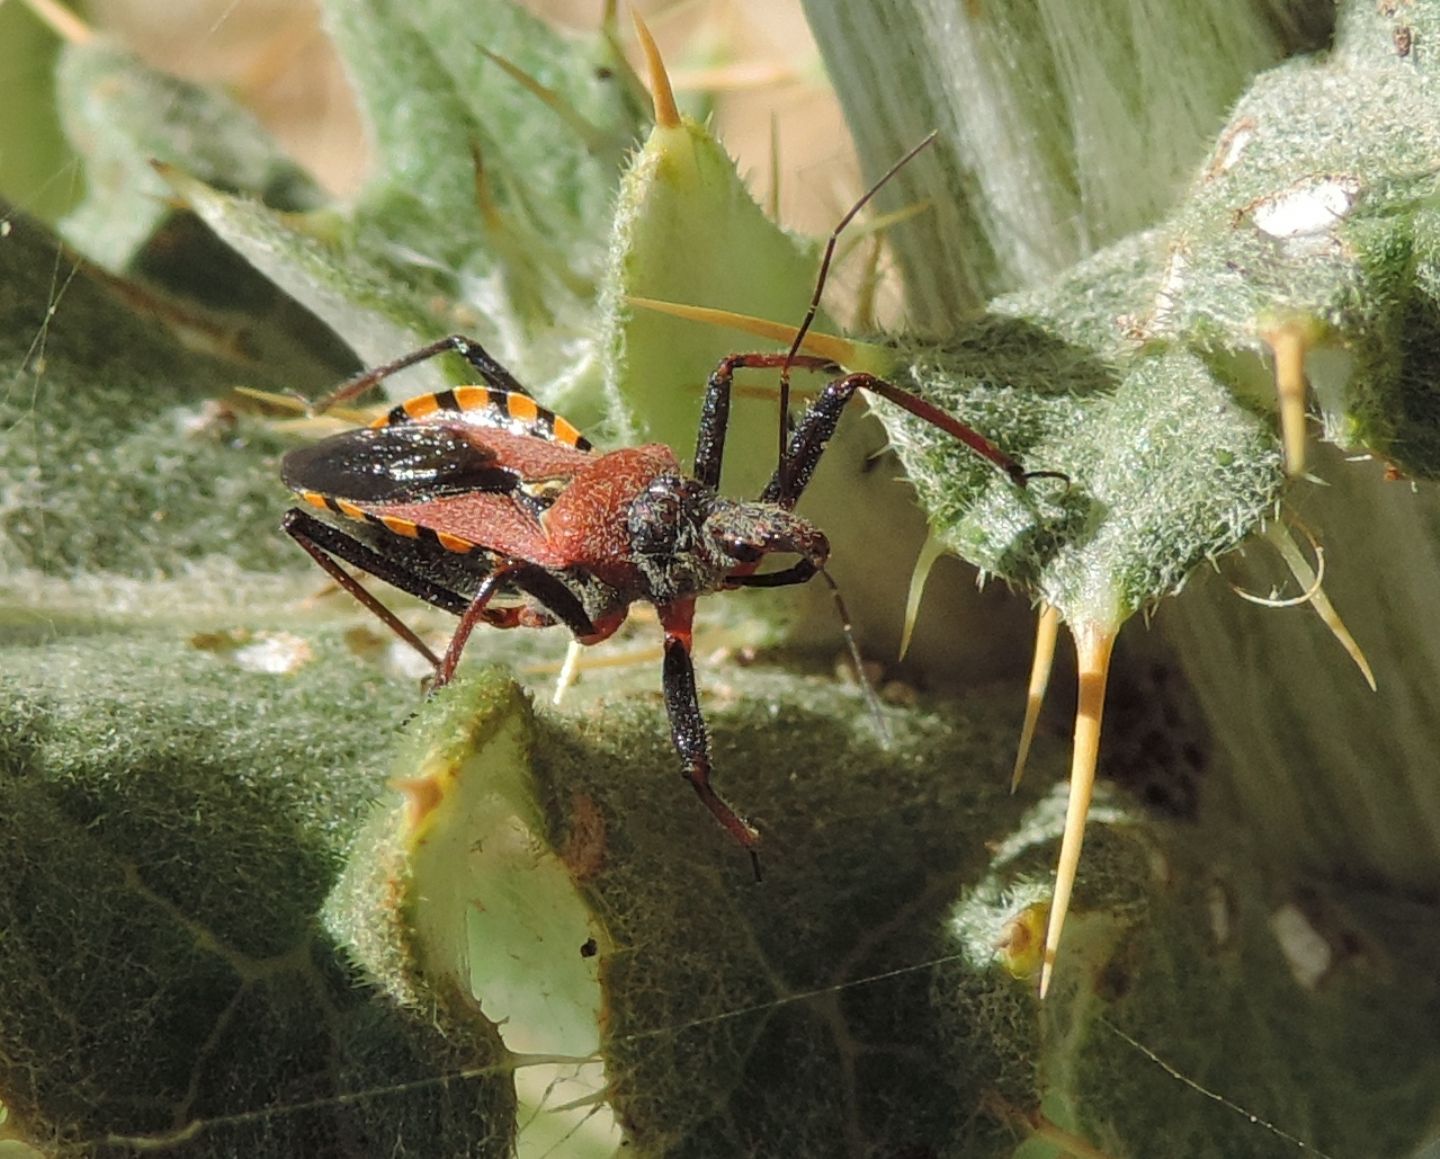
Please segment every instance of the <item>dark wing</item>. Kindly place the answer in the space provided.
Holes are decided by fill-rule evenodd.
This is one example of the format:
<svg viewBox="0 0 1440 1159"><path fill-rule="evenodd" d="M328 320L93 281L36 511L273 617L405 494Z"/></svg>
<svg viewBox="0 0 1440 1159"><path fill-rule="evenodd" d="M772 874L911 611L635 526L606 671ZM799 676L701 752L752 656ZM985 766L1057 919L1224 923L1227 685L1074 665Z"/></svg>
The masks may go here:
<svg viewBox="0 0 1440 1159"><path fill-rule="evenodd" d="M360 504L414 503L475 492L513 494L523 480L517 471L501 465L496 451L446 426L426 423L364 428L342 432L313 444L291 450L282 458L281 478L293 491L318 493Z"/></svg>

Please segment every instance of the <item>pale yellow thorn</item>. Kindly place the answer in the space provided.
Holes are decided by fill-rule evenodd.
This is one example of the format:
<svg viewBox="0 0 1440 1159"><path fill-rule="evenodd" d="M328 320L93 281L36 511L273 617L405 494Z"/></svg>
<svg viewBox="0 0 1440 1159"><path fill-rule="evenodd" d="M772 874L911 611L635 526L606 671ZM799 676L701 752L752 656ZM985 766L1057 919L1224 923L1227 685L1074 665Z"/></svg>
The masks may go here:
<svg viewBox="0 0 1440 1159"><path fill-rule="evenodd" d="M736 329L755 336L780 343L792 342L799 327L720 309L688 305L635 296L627 296L625 300L632 305L670 315L721 327ZM888 371L888 365L883 367L875 365L883 360L874 355L883 353L882 349L812 329L808 331L801 347L801 352L819 356L851 369L863 369L880 375Z"/></svg>
<svg viewBox="0 0 1440 1159"><path fill-rule="evenodd" d="M1294 478L1304 472L1307 438L1305 422L1305 401L1306 381L1304 367L1305 357L1311 343L1311 328L1298 323L1289 323L1267 331L1261 336L1272 348L1275 366L1275 381L1278 398L1285 471Z"/></svg>
<svg viewBox="0 0 1440 1159"><path fill-rule="evenodd" d="M552 699L552 705L558 707L562 704L565 693L574 683L577 677L584 646L573 638L568 644L566 655L558 674Z"/></svg>
<svg viewBox="0 0 1440 1159"><path fill-rule="evenodd" d="M1050 984L1081 855L1085 825L1092 797L1097 765L1106 685L1116 629L1108 624L1080 623L1071 625L1075 640L1079 672L1077 706L1068 803L1042 962L1039 992L1044 999Z"/></svg>
<svg viewBox="0 0 1440 1159"><path fill-rule="evenodd" d="M1312 582L1297 596L1285 598L1274 596L1260 596L1254 593L1245 591L1232 582L1227 583L1232 592L1241 598L1262 607L1276 609L1302 606L1311 602L1322 585L1326 564L1323 547L1312 539L1312 546L1316 560Z"/></svg>
<svg viewBox="0 0 1440 1159"><path fill-rule="evenodd" d="M854 244L858 244L868 237L885 232L893 227L932 209L935 204L929 199L922 199L883 214L878 214L852 226L850 232Z"/></svg>
<svg viewBox="0 0 1440 1159"><path fill-rule="evenodd" d="M658 47L638 11L632 6L631 13L638 40L645 59L648 74L656 124L657 128L672 129L680 127L681 121L670 80Z"/></svg>
<svg viewBox="0 0 1440 1159"><path fill-rule="evenodd" d="M582 654L575 665L576 674L631 666L654 664L663 659L663 647L653 646L622 652L613 650L606 655ZM565 661L544 661L528 663L520 666L520 673L539 676L562 672L569 657L568 653Z"/></svg>
<svg viewBox="0 0 1440 1159"><path fill-rule="evenodd" d="M875 237L867 255L864 270L856 296L856 301L852 317L852 328L861 331L872 332L880 329L877 317L877 300L883 277L881 267L884 245L882 238Z"/></svg>
<svg viewBox="0 0 1440 1159"><path fill-rule="evenodd" d="M312 402L298 395L278 393L244 386L232 387L232 394L259 402L265 409L292 414L301 419L320 418L321 416L311 414ZM357 425L368 425L390 409L390 404L372 408L357 408L341 407L329 408L322 413L324 419Z"/></svg>
<svg viewBox="0 0 1440 1159"><path fill-rule="evenodd" d="M713 67L678 69L670 76L674 89L679 92L741 92L801 82L804 75L794 65L780 61L755 61L751 62L735 62Z"/></svg>
<svg viewBox="0 0 1440 1159"><path fill-rule="evenodd" d="M1057 643L1060 618L1058 610L1049 604L1041 604L1038 618L1034 652L1027 693L1026 710L1011 780L1011 793L1015 792L1021 782L1051 674Z"/></svg>
<svg viewBox="0 0 1440 1159"><path fill-rule="evenodd" d="M233 387L233 392L241 397L259 402L267 408L302 415L306 414L310 405L308 400L298 395L274 392L245 386Z"/></svg>
<svg viewBox="0 0 1440 1159"><path fill-rule="evenodd" d="M780 214L782 162L781 158L778 120L776 114L772 111L769 123L769 155L768 159L770 172L769 188L766 211L770 221L778 223Z"/></svg>
<svg viewBox="0 0 1440 1159"><path fill-rule="evenodd" d="M577 111L575 107L555 90L545 85L506 58L481 46L480 52L504 71L521 86L531 93L576 131L577 135L592 149L603 148L607 135Z"/></svg>
<svg viewBox="0 0 1440 1159"><path fill-rule="evenodd" d="M1266 532L1266 536L1279 552L1297 581L1309 594L1309 602L1324 623L1360 670L1372 691L1377 691L1377 683L1368 659L1346 626L1321 586L1320 579L1285 527L1277 522L1271 524Z"/></svg>
<svg viewBox="0 0 1440 1159"><path fill-rule="evenodd" d="M934 564L947 549L931 532L922 546L913 569L907 598L904 621L897 659L903 660L910 644L924 589Z"/></svg>
<svg viewBox="0 0 1440 1159"><path fill-rule="evenodd" d="M504 228L503 216L494 197L479 141L471 141L471 152L475 201L482 220L486 228L496 233L503 233Z"/></svg>
<svg viewBox="0 0 1440 1159"><path fill-rule="evenodd" d="M89 43L95 36L95 31L75 14L54 0L24 0L27 6L43 23L62 39L69 43L80 45Z"/></svg>

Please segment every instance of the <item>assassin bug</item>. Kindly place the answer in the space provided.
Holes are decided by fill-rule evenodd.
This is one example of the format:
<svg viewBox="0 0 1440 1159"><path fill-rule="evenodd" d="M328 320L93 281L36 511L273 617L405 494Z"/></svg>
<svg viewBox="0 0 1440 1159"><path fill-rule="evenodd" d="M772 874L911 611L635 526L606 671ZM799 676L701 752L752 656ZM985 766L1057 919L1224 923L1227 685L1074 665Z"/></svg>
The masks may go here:
<svg viewBox="0 0 1440 1159"><path fill-rule="evenodd" d="M482 622L499 628L565 626L581 644L595 644L616 632L637 600L654 605L664 634L663 689L673 742L685 776L717 821L754 859L760 833L721 798L711 785L711 758L691 660L692 622L697 597L728 589L797 585L823 573L830 549L824 533L794 512L851 397L864 388L950 434L998 467L1020 488L1034 476L979 433L919 397L867 373L840 374L783 433L781 461L758 499L738 502L718 494L734 374L742 368L780 368L783 390L791 367L841 373L830 360L796 353L815 312L838 234L889 175L874 186L832 233L808 316L789 353L741 353L723 358L708 379L691 473L685 474L673 449L659 443L599 453L569 422L545 408L473 339L454 334L349 380L313 408L319 410L357 396L396 372L448 351L463 356L484 382L409 398L367 427L344 432L284 455L282 479L320 518L299 506L286 513L282 528L339 584L433 665L435 690L450 682L471 631ZM343 561L460 618L443 656L437 657L399 618L339 566ZM784 568L762 573L757 568L772 553L799 557Z"/></svg>

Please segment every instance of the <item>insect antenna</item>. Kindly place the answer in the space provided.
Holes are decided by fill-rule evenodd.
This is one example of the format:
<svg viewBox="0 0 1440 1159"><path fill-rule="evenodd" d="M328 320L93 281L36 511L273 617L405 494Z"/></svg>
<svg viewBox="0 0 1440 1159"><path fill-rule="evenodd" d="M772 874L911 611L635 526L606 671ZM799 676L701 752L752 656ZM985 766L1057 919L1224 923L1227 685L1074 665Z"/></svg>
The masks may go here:
<svg viewBox="0 0 1440 1159"><path fill-rule="evenodd" d="M839 617L846 646L855 669L857 679L883 745L888 748L892 740L888 725L882 710L882 706L872 681L868 677L852 627L852 623L838 584L823 566L817 571L830 588Z"/></svg>
<svg viewBox="0 0 1440 1159"><path fill-rule="evenodd" d="M829 271L840 236L857 215L892 178L916 156L935 141L938 132L932 131L885 172L846 212L831 232L823 252L813 293L801 325L796 332L781 368L779 382L779 397L781 418L779 441L779 461L783 469L791 425L789 403L791 367L816 317Z"/></svg>

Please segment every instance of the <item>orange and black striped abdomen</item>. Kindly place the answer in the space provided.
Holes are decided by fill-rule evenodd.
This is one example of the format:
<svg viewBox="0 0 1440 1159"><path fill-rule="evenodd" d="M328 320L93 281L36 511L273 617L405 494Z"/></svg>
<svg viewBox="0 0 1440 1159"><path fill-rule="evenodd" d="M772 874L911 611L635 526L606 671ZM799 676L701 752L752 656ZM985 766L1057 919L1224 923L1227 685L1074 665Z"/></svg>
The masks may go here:
<svg viewBox="0 0 1440 1159"><path fill-rule="evenodd" d="M397 515L368 511L349 501L310 490L301 490L296 492L300 499L318 509L377 526L394 535L436 544L448 552L466 554L482 549L472 541Z"/></svg>
<svg viewBox="0 0 1440 1159"><path fill-rule="evenodd" d="M380 428L415 423L453 422L457 419L469 425L505 430L515 435L539 439L584 451L591 450L592 445L573 425L526 394L474 385L467 385L415 397L400 403L371 425Z"/></svg>

